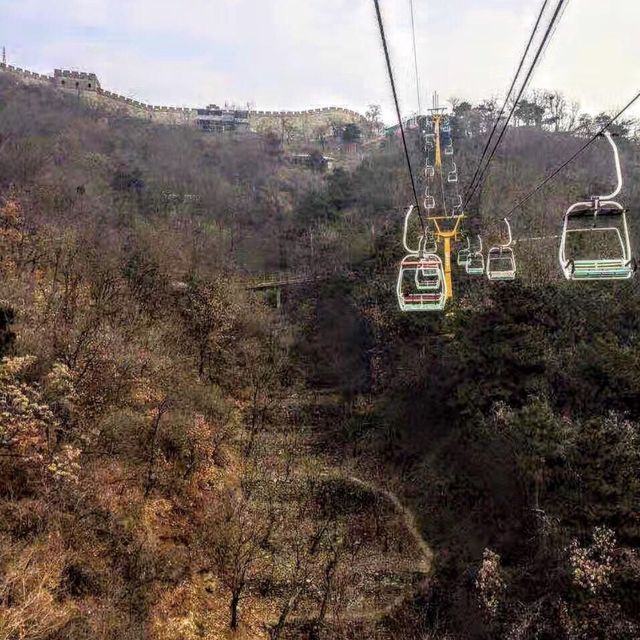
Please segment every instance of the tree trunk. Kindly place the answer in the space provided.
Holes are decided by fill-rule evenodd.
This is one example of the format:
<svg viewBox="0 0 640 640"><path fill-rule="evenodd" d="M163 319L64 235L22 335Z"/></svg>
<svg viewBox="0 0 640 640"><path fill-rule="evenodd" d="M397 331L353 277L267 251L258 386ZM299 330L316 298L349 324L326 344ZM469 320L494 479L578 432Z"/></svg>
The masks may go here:
<svg viewBox="0 0 640 640"><path fill-rule="evenodd" d="M238 626L238 607L240 599L240 591L233 591L230 606L230 615L231 613L230 622L230 628L233 630L237 630Z"/></svg>
<svg viewBox="0 0 640 640"><path fill-rule="evenodd" d="M199 351L199 365L198 369L199 373L199 378L202 379L204 374L205 362L206 358L207 346L206 342L201 343Z"/></svg>
<svg viewBox="0 0 640 640"><path fill-rule="evenodd" d="M156 415L152 424L152 430L150 440L149 460L145 485L145 499L149 495L152 490L155 483L155 470L156 448L156 443L161 420L167 408L167 398L164 398L161 402L157 409Z"/></svg>
<svg viewBox="0 0 640 640"><path fill-rule="evenodd" d="M285 603L281 611L277 624L271 629L270 636L271 640L278 640L286 623L287 618L295 602L299 596L303 587L299 587Z"/></svg>
<svg viewBox="0 0 640 640"><path fill-rule="evenodd" d="M325 569L325 589L316 625L316 629L317 631L324 622L326 615L330 597L333 579L337 564L337 558L334 553L334 557L330 560Z"/></svg>

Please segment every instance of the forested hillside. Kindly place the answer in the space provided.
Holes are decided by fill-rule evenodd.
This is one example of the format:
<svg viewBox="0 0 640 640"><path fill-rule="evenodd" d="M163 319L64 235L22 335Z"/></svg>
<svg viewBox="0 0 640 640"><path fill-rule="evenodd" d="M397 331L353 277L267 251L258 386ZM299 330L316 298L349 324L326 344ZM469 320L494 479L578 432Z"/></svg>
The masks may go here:
<svg viewBox="0 0 640 640"><path fill-rule="evenodd" d="M394 293L404 207L411 200L401 149L394 136L368 147L363 160L330 170L291 163L281 140L271 136L212 136L107 114L46 88L22 86L0 74L0 638L9 640L288 638L341 639L626 639L640 636L640 401L640 301L636 283L565 283L557 265L557 240L525 241L528 237L556 235L566 206L613 181L610 155L599 142L512 218L520 273L514 283L491 283L456 273L457 300L447 315L400 315ZM554 128L524 109L497 157L469 224L490 243L500 238L500 213L581 145L593 120ZM461 180L470 177L492 117L485 107L455 103L453 123ZM632 234L637 239L639 146L623 127L620 142L626 181L621 200L629 209ZM253 289L273 273L299 279L282 291L282 306L275 308L273 292Z"/></svg>

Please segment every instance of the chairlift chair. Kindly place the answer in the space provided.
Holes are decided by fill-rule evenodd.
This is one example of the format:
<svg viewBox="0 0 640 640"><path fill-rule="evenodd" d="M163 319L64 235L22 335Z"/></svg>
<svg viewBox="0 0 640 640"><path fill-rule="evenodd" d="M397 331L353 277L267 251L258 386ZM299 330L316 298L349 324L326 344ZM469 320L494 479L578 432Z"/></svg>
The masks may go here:
<svg viewBox="0 0 640 640"><path fill-rule="evenodd" d="M435 252L437 248L437 242L434 234L428 231L419 237L417 247L410 245L408 237L410 220L414 208L412 205L407 212L404 225L403 240L404 248L409 252L402 261L400 265L396 291L401 311L440 311L445 307L447 296L447 285L442 262L440 258Z"/></svg>
<svg viewBox="0 0 640 640"><path fill-rule="evenodd" d="M435 176L435 167L427 162L425 165L424 174L426 179L434 178Z"/></svg>
<svg viewBox="0 0 640 640"><path fill-rule="evenodd" d="M453 155L453 146L450 126L445 124L441 129L440 143L444 150L444 155Z"/></svg>
<svg viewBox="0 0 640 640"><path fill-rule="evenodd" d="M637 267L633 257L625 207L613 200L622 190L622 173L618 149L610 133L605 130L604 135L612 148L617 178L617 187L611 194L604 196L593 196L589 202L579 202L571 206L565 213L559 251L559 262L566 280L620 280L632 278ZM589 245L585 251L575 247L584 241ZM608 244L605 248L596 246L598 242Z"/></svg>
<svg viewBox="0 0 640 640"><path fill-rule="evenodd" d="M428 211L436 208L436 204L434 196L430 195L428 186L426 185L424 198L423 203L424 208Z"/></svg>
<svg viewBox="0 0 640 640"><path fill-rule="evenodd" d="M462 212L463 205L462 196L458 194L456 197L455 204L453 204L452 209L453 215L460 215Z"/></svg>
<svg viewBox="0 0 640 640"><path fill-rule="evenodd" d="M467 274L472 275L480 275L484 274L485 268L485 262L483 254L481 237L478 235L479 246L477 250L470 252L465 268Z"/></svg>
<svg viewBox="0 0 640 640"><path fill-rule="evenodd" d="M511 281L515 279L516 273L516 265L514 251L512 247L512 234L510 224L507 218L503 219L507 226L508 236L508 240L506 244L496 246L491 248L487 255L486 273L489 281Z"/></svg>
<svg viewBox="0 0 640 640"><path fill-rule="evenodd" d="M466 267L469 257L471 249L470 248L470 240L467 235L466 240L467 246L457 251L457 265L461 267Z"/></svg>
<svg viewBox="0 0 640 640"><path fill-rule="evenodd" d="M409 254L401 261L396 290L400 309L404 312L435 311L440 311L444 309L447 297L447 285L442 262L439 256L435 254Z"/></svg>
<svg viewBox="0 0 640 640"><path fill-rule="evenodd" d="M458 177L457 166L455 162L452 163L453 169L449 172L448 173L448 182L451 183L457 183L458 181Z"/></svg>

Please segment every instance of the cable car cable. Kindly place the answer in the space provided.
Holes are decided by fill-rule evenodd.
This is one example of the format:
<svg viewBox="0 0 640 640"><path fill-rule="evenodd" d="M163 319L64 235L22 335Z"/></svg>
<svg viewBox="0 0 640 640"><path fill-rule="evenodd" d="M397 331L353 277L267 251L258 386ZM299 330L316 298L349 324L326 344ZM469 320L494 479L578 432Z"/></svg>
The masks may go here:
<svg viewBox="0 0 640 640"><path fill-rule="evenodd" d="M426 226L422 214L417 193L415 180L405 134L396 88L390 57L389 51L385 34L383 21L378 0L374 0L379 29L385 56L386 63L398 120L402 140L413 193L416 205L416 208L422 228L423 233L426 238Z"/></svg>
<svg viewBox="0 0 640 640"><path fill-rule="evenodd" d="M568 0L559 0L553 15L545 33L542 41L531 64L526 77L509 113L503 125L497 141L491 153L479 178L471 193L467 198L464 207L466 208L474 194L482 183L485 175L494 157L496 152L506 133L510 121L515 111L545 48L555 24L565 3Z"/></svg>
<svg viewBox="0 0 640 640"><path fill-rule="evenodd" d="M484 147L482 154L472 178L464 193L465 198L473 186L479 174L483 162L486 156L500 121L504 114L507 106L530 50L548 4L549 0L544 0L536 21L510 87L503 103L499 114L494 122L492 129Z"/></svg>
<svg viewBox="0 0 640 640"><path fill-rule="evenodd" d="M560 173L580 155L618 119L625 112L640 98L640 90L634 97L595 134L585 143L569 158L555 170L527 195L516 203L503 217L511 218L517 209L518 209Z"/></svg>
<svg viewBox="0 0 640 640"><path fill-rule="evenodd" d="M409 0L410 4L411 24L413 43L414 65L415 69L417 97L418 115L422 115L421 102L421 93L419 73L418 64L416 40L415 20L414 13L414 7L413 0Z"/></svg>
<svg viewBox="0 0 640 640"><path fill-rule="evenodd" d="M478 179L471 192L466 199L464 206L465 209L473 197L477 190L483 183L484 178L495 155L499 146L504 138L510 121L525 91L541 57L546 48L551 36L555 31L555 27L564 5L567 0L559 0L555 10L534 58L530 66L524 81L521 86L517 96L514 101L511 109L503 125L498 138Z"/></svg>

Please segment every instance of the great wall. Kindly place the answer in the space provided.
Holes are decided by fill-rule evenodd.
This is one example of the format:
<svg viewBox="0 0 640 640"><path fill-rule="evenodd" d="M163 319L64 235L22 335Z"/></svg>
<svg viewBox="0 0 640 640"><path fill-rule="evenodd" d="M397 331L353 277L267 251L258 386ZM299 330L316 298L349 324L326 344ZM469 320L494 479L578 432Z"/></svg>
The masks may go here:
<svg viewBox="0 0 640 640"><path fill-rule="evenodd" d="M9 74L23 83L52 86L62 91L76 93L88 102L120 114L141 118L162 124L175 125L198 126L199 117L205 109L187 108L151 105L102 89L96 74L55 69L53 76L44 75L0 62L0 71ZM313 109L296 111L273 111L251 110L247 112L249 128L260 133L271 130L282 131L287 128L303 133L311 134L321 128L330 126L335 123L346 124L351 123L360 124L365 121L365 117L355 111L340 107L325 107Z"/></svg>

